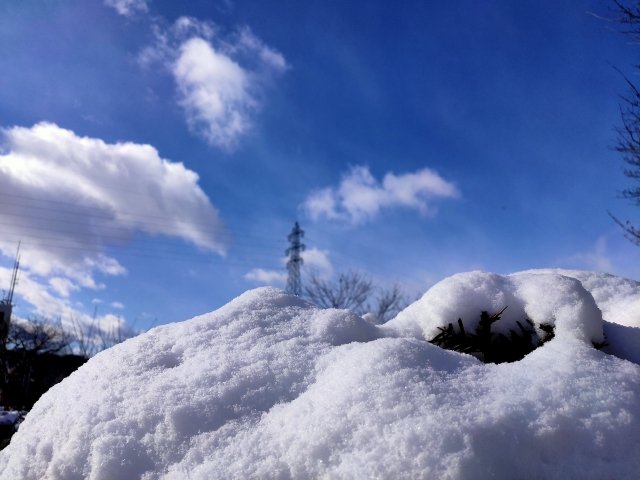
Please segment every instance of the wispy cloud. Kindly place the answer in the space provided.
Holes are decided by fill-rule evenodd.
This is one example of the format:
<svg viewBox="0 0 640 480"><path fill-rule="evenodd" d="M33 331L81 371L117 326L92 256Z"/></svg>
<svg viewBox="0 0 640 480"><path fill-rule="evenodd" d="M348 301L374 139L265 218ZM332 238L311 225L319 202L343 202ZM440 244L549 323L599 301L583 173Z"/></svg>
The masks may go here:
<svg viewBox="0 0 640 480"><path fill-rule="evenodd" d="M592 270L610 273L616 273L616 269L613 264L608 247L606 234L599 237L593 246L589 251L577 253L567 258L560 260L560 265L568 267Z"/></svg>
<svg viewBox="0 0 640 480"><path fill-rule="evenodd" d="M390 172L386 174L381 182L375 179L367 166L354 166L343 176L338 187L329 187L315 191L304 201L303 208L313 221L323 217L328 219L345 221L355 224L360 224L372 219L384 208L402 207L416 209L421 215L430 215L436 213L432 203L437 199L457 198L460 194L454 184L445 180L433 170L427 168L411 173L397 175Z"/></svg>
<svg viewBox="0 0 640 480"><path fill-rule="evenodd" d="M148 0L104 0L104 4L115 9L118 14L129 17L139 12L148 12Z"/></svg>
<svg viewBox="0 0 640 480"><path fill-rule="evenodd" d="M4 130L0 151L0 222L3 232L0 242L0 252L6 256L13 256L17 243L21 241L21 265L23 269L20 286L21 295L27 287L31 292L26 299L43 314L45 304L59 310L70 308L67 299L80 289L101 289L105 286L97 280L98 276L114 276L126 274L125 267L115 258L105 253L108 247L124 246L139 232L183 239L204 250L224 254L227 243L227 234L216 210L198 184L198 175L181 164L161 158L153 146L130 143L107 143L98 138L81 137L52 123L39 123L32 127L12 127ZM57 316L63 312L47 311Z"/></svg>
<svg viewBox="0 0 640 480"><path fill-rule="evenodd" d="M206 140L209 144L225 149L234 149L240 138L252 128L253 118L262 103L261 98L265 88L275 76L285 71L287 64L282 54L266 45L247 27L241 28L232 34L223 36L213 23L189 17L181 17L168 30L155 26L156 42L142 51L139 58L142 65L161 63L172 76L176 84L179 105L183 108L187 122L191 130Z"/></svg>
<svg viewBox="0 0 640 480"><path fill-rule="evenodd" d="M329 252L325 250L321 250L314 247L307 250L302 253L303 263L303 269L307 271L312 271L321 277L330 277L333 273L334 269L331 261L329 257Z"/></svg>

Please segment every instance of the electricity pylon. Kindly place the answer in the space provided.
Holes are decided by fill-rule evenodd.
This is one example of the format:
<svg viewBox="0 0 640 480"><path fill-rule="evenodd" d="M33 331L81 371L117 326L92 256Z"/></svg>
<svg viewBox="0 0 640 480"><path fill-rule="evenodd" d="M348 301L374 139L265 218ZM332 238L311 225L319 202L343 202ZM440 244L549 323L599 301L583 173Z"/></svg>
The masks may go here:
<svg viewBox="0 0 640 480"><path fill-rule="evenodd" d="M287 270L288 274L286 291L291 294L298 296L301 294L301 281L300 268L303 263L301 252L305 250L305 245L301 243L301 238L304 237L304 232L300 227L297 221L288 237L290 243L290 247L286 249L285 253L289 258L287 264Z"/></svg>

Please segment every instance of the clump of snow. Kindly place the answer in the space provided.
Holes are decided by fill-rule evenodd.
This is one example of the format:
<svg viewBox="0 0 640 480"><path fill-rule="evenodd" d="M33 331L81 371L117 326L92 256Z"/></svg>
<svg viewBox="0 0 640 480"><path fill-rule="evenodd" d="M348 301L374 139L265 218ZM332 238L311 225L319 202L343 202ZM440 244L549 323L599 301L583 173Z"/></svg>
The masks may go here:
<svg viewBox="0 0 640 480"><path fill-rule="evenodd" d="M445 279L393 320L380 328L344 310L321 310L272 288L250 291L215 312L181 323L163 326L99 354L40 399L6 449L0 453L0 479L80 479L343 478L582 478L635 478L640 467L640 366L592 348L591 341L602 339L602 317L592 296L577 279L555 273L528 273L503 276L474 272ZM438 348L425 341L437 326L461 318L472 323L482 310L498 310L507 305L501 329L526 316L537 322L553 322L557 337L516 363L483 364L471 356Z"/></svg>
<svg viewBox="0 0 640 480"><path fill-rule="evenodd" d="M577 270L555 269L545 269L543 270L533 270L525 273L546 274L553 273L560 274L577 279L581 282L584 288L591 293L602 312L604 320L622 325L632 327L640 327L640 282L604 273Z"/></svg>
<svg viewBox="0 0 640 480"><path fill-rule="evenodd" d="M497 332L508 334L510 330L518 331L517 323L529 319L536 324L545 323L555 326L555 336L562 340L577 340L588 343L603 342L602 315L592 296L577 279L553 273L520 273L504 276L477 271L454 275L433 286L422 298L399 313L397 317L385 324L386 329L428 340L439 334L439 327L445 327L450 323L456 325L458 318L462 319L467 330L472 331L477 325L482 311L493 313L506 309L492 328Z"/></svg>
<svg viewBox="0 0 640 480"><path fill-rule="evenodd" d="M586 271L558 269L554 270L546 269L544 270L534 270L525 273L545 274L554 273L560 274L578 279L586 290L590 292L602 313L603 321L603 329L607 344L603 351L640 364L640 282L603 273Z"/></svg>

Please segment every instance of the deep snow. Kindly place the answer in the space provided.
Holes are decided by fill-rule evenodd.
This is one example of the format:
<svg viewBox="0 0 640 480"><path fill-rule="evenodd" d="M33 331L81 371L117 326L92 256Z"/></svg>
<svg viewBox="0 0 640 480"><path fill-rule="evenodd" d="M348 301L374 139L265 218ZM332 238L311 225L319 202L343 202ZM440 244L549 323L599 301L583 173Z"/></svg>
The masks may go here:
<svg viewBox="0 0 640 480"><path fill-rule="evenodd" d="M1 479L88 479L333 478L616 478L635 478L640 468L640 365L592 348L607 332L608 352L637 361L640 291L638 283L591 272L533 271L504 276L475 272L456 275L440 282L393 320L379 327L346 311L318 309L271 287L249 291L215 312L180 323L160 327L99 354L40 399L0 457ZM461 318L471 326L482 310L495 311L508 307L496 328L506 331L522 318L555 324L556 337L516 363L484 364L471 356L441 349L427 342L438 328Z"/></svg>

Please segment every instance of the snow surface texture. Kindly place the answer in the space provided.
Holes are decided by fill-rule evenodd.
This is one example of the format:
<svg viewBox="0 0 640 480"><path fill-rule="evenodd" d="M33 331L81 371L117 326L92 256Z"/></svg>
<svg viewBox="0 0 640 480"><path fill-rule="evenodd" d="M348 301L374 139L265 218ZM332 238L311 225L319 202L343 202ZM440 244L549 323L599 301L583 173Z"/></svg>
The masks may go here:
<svg viewBox="0 0 640 480"><path fill-rule="evenodd" d="M595 300L579 280L551 272L532 272L503 276L474 272L447 278L381 328L343 310L320 310L270 287L249 291L215 312L181 323L163 326L101 353L39 399L8 447L0 453L0 479L44 479L389 478L545 478L614 479L636 478L640 467L640 365L594 349L591 342L602 340L603 320L596 302L606 302L605 294ZM441 349L425 341L436 329L462 317L471 326L482 310L497 311L508 305L497 329L506 329L524 317L556 325L556 337L520 361L498 365L481 363L472 356ZM603 285L620 279L593 274Z"/></svg>

